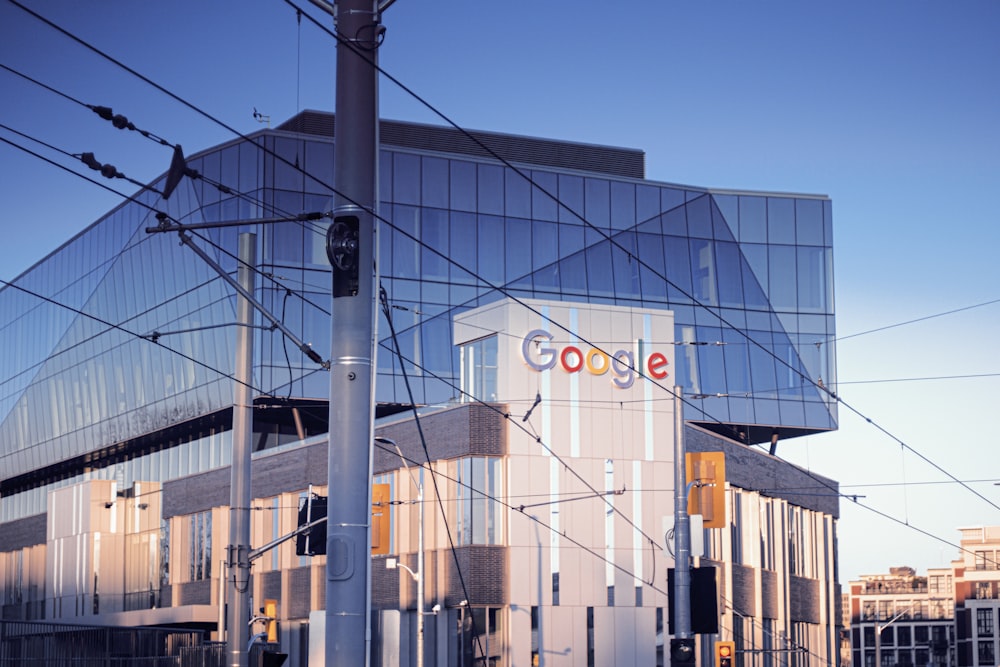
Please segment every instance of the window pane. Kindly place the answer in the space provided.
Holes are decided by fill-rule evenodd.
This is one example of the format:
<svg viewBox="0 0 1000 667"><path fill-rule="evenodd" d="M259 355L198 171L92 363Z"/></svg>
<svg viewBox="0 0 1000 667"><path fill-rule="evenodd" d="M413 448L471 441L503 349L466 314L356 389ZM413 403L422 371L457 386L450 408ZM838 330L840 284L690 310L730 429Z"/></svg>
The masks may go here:
<svg viewBox="0 0 1000 667"><path fill-rule="evenodd" d="M477 187L478 197L478 209L479 213L498 214L503 214L503 168L496 165L488 165L480 164L477 171L478 179Z"/></svg>
<svg viewBox="0 0 1000 667"><path fill-rule="evenodd" d="M420 160L418 156L400 153L395 153L393 167L393 198L396 203L412 204L416 205L420 203Z"/></svg>
<svg viewBox="0 0 1000 667"><path fill-rule="evenodd" d="M779 198L767 198L768 220L768 243L778 243L795 244L794 200Z"/></svg>
<svg viewBox="0 0 1000 667"><path fill-rule="evenodd" d="M449 200L449 174L448 161L444 159L424 156L422 160L422 169L421 190L422 196L421 203L425 206L441 208L447 208Z"/></svg>

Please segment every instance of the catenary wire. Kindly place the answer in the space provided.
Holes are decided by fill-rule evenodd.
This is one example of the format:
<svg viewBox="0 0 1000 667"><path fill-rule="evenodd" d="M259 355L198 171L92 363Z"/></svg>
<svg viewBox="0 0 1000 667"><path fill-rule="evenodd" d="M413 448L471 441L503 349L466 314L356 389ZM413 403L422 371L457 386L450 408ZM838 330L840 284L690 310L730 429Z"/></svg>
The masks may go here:
<svg viewBox="0 0 1000 667"><path fill-rule="evenodd" d="M43 18L32 12L18 3L14 0L10 0L12 3L25 10L32 14L41 20L72 38L88 47L93 49L93 47L91 47L74 36L70 34L62 29ZM104 55L110 59L114 62L128 71L138 76L152 85L153 85L162 91L174 98L177 99L183 103L187 104L188 103L184 102L178 98L168 91L165 90L155 84L154 84L143 77L129 68L123 65L117 61L104 54L101 55ZM761 347L765 352L769 354L782 363L787 366L794 372L799 373L797 374L802 375L801 371L797 371L794 367L790 366L789 364L779 357L774 353L755 341L751 340L750 338L751 343L752 343ZM832 392L829 391L822 387L820 388L823 389L832 397L839 402L843 403L850 409L856 412L858 411L854 409L854 408L846 404L843 400L843 399L838 396ZM720 317L719 320L725 323L736 331L742 333L743 335L747 335L743 332L735 327L733 327L730 324ZM712 314L711 308L700 303L695 300L694 303L701 306L705 308ZM622 250L630 255L631 258L632 254L628 249L622 248L621 247ZM910 449L912 450L910 451L916 451L904 443L900 442L901 445ZM193 108L200 113L204 114L205 113L201 111L194 107L191 108ZM888 434L888 432L883 429L879 427L882 431ZM870 419L866 418L869 422L875 424ZM615 243L614 240L609 238L609 240L613 243ZM980 496L982 498L984 497L979 494L975 494ZM397 81L397 85L403 85L401 84L400 84ZM634 258L636 259L641 262L642 261L637 259L639 258ZM805 378L803 379L809 380L809 378ZM414 95L416 97L420 100L420 98ZM715 312L714 315L718 316ZM295 7L294 3L292 6ZM404 89L409 90L405 88L404 86ZM555 200L558 202L558 199ZM457 128L460 129L461 131L461 128ZM297 6L296 9L298 9ZM383 74L385 74L384 71ZM388 76L387 73L386 76ZM412 91L411 94L413 94ZM237 134L239 134L238 131ZM288 3L291 4L293 3ZM312 21L311 17L310 18ZM602 230L597 230L600 231ZM988 499L987 500L989 503Z"/></svg>
<svg viewBox="0 0 1000 667"><path fill-rule="evenodd" d="M925 316L905 321L835 338L829 341L817 341L816 345L821 345L825 343L839 342L844 340L903 326L949 315L999 303L1000 299L995 299L975 304Z"/></svg>

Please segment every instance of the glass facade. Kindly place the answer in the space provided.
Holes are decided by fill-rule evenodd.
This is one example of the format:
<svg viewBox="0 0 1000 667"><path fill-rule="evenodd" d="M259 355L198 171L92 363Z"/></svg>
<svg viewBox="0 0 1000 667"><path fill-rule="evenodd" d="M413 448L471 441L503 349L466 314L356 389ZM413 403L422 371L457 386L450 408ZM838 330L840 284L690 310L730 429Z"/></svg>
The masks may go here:
<svg viewBox="0 0 1000 667"><path fill-rule="evenodd" d="M527 149L516 156L517 169L455 147L456 142L389 141L383 131L380 170L379 268L416 403L439 403L459 397L462 352L452 345L452 316L506 295L668 309L675 312L677 351L672 380L693 397L686 418L749 443L769 440L773 431L789 436L836 428L836 405L816 383L835 388L831 201L821 196L728 192L650 182L638 177L552 166L539 158L554 142L517 138ZM0 291L0 465L3 520L30 513L24 494L60 480L68 482L115 463L142 459L207 436L203 433L156 435L226 409L232 404L236 308L233 289L172 234L150 233L156 208L183 223L245 220L330 210L334 137L310 128L329 116L308 111L296 126L302 133L274 129L194 155L188 162L203 178L185 179L167 202L147 190L102 218ZM226 271L235 274L238 233L257 233L257 299L325 359L330 347L330 274L323 222L287 222L200 230L194 238ZM253 387L266 400L328 400L329 376L275 330L256 331ZM387 405L411 403L381 313L376 400ZM199 470L228 463L207 446ZM140 465L134 479L147 479Z"/></svg>

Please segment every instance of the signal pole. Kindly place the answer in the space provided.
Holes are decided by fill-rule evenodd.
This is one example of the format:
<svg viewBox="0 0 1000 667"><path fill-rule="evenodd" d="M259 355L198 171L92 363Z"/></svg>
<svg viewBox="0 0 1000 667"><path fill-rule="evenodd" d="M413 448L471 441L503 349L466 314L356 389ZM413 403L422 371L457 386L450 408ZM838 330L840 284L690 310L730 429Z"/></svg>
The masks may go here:
<svg viewBox="0 0 1000 667"><path fill-rule="evenodd" d="M334 24L338 34L336 69L334 182L334 219L327 233L327 254L332 266L332 336L330 373L325 657L325 667L356 667L368 664L370 636L370 541L375 339L377 270L375 264L377 243L374 213L377 209L378 110L377 105L377 47L381 37L379 9L375 0L337 0Z"/></svg>
<svg viewBox="0 0 1000 667"><path fill-rule="evenodd" d="M253 308L251 301L240 294L237 303L237 318L240 325L237 330L232 438L229 554L227 553L229 598L227 630L227 643L230 667L248 667L247 647L248 639L250 567L250 507L252 500L251 476L252 408ZM239 260L238 275L239 285L249 294L253 295L255 282L254 269L256 262L256 234L242 232L239 236Z"/></svg>
<svg viewBox="0 0 1000 667"><path fill-rule="evenodd" d="M674 477L675 491L674 498L675 568L674 589L668 593L673 596L675 617L674 637L671 641L671 665L694 665L696 661L692 631L690 600L691 579L690 570L691 545L690 528L687 501L688 492L686 479L683 406L683 386L674 386L675 429L674 438Z"/></svg>

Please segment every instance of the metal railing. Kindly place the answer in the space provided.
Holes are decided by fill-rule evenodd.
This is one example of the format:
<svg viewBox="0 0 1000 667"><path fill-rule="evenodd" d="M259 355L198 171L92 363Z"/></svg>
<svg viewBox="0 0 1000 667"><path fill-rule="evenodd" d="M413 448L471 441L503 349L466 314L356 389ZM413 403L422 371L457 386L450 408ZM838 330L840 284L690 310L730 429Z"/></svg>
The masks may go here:
<svg viewBox="0 0 1000 667"><path fill-rule="evenodd" d="M30 621L0 621L0 667L175 667L225 667L225 644L206 642L202 631L165 628L133 628L90 626Z"/></svg>

